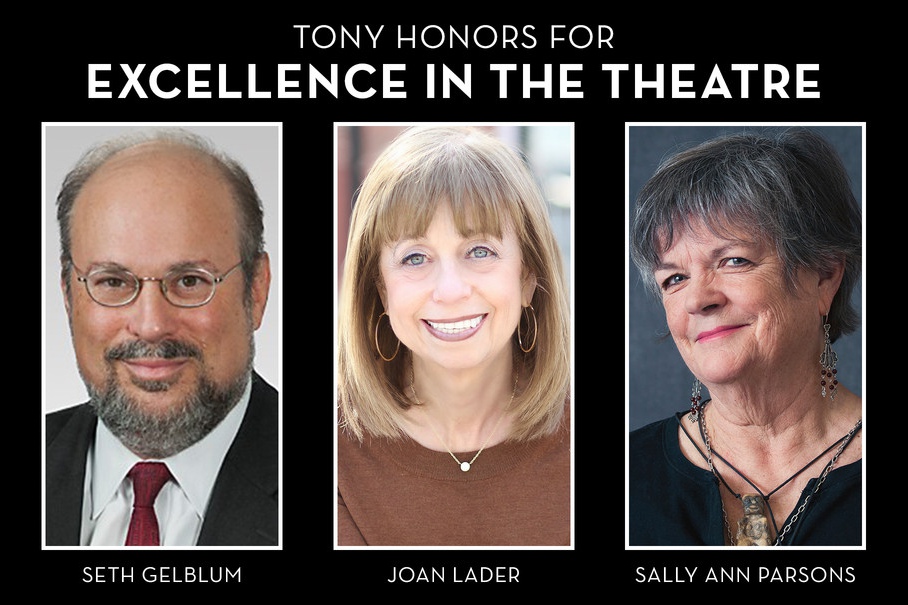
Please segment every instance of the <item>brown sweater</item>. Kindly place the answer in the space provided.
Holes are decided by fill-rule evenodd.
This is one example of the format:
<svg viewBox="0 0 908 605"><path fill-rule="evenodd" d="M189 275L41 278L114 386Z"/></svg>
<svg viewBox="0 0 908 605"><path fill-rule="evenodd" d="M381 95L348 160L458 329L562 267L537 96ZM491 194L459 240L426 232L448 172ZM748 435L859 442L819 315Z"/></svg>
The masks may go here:
<svg viewBox="0 0 908 605"><path fill-rule="evenodd" d="M507 442L484 449L468 472L462 472L449 453L429 450L410 438L391 440L374 438L367 435L362 444L339 430L338 440L338 546L570 546L571 481L569 417L566 412L562 428L551 436L524 443ZM455 453L460 460L471 460L475 452Z"/></svg>

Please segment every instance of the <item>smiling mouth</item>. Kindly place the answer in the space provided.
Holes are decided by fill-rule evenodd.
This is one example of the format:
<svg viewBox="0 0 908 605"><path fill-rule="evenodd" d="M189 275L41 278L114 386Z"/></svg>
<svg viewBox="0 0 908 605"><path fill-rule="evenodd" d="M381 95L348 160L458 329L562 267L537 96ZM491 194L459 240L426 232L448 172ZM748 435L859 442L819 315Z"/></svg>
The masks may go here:
<svg viewBox="0 0 908 605"><path fill-rule="evenodd" d="M721 326L711 330L698 334L696 341L698 342L707 341L717 337L723 336L734 331L744 326L740 325L728 325L726 326Z"/></svg>
<svg viewBox="0 0 908 605"><path fill-rule="evenodd" d="M143 381L175 381L189 360L182 358L164 360L153 358L141 358L137 359L123 360L130 373L134 380Z"/></svg>
<svg viewBox="0 0 908 605"><path fill-rule="evenodd" d="M471 319L448 323L425 320L434 330L448 334L456 334L468 330L476 328L482 320L484 316L480 315Z"/></svg>

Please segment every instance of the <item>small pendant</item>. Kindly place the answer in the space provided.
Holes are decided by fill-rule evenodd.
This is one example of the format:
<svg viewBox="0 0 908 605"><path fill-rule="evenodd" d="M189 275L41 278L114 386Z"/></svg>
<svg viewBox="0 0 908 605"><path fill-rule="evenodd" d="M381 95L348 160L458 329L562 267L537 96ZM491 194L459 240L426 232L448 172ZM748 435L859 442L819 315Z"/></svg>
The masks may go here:
<svg viewBox="0 0 908 605"><path fill-rule="evenodd" d="M464 472L470 471L471 465L469 462L462 462L460 466L461 470Z"/></svg>

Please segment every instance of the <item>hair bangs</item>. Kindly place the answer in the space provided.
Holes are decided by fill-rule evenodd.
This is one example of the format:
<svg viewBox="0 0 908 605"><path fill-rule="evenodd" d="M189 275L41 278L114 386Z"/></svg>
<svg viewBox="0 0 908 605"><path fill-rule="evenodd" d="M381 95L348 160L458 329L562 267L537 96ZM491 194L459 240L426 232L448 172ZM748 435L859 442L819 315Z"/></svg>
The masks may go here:
<svg viewBox="0 0 908 605"><path fill-rule="evenodd" d="M760 213L758 208L768 205L773 205L772 194L764 188L752 186L744 179L731 179L715 170L686 167L691 171L673 175L669 174L673 169L669 168L642 191L650 203L638 207L637 212L641 233L649 243L646 247L651 251L650 263L654 266L659 263L659 257L672 246L678 234L706 227L711 234L728 239L742 239L742 227L746 226L753 239L765 238L776 232L775 226L766 222L772 220L772 214ZM683 182L684 186L677 188L678 182Z"/></svg>
<svg viewBox="0 0 908 605"><path fill-rule="evenodd" d="M514 215L519 212L516 200L517 192L513 191L500 179L492 178L486 168L448 166L444 169L434 165L422 173L390 185L384 194L385 200L377 205L375 216L374 233L378 246L384 246L404 238L419 238L426 234L439 209L447 206L451 210L454 223L460 234L466 237L483 234L500 238L506 230L519 224Z"/></svg>

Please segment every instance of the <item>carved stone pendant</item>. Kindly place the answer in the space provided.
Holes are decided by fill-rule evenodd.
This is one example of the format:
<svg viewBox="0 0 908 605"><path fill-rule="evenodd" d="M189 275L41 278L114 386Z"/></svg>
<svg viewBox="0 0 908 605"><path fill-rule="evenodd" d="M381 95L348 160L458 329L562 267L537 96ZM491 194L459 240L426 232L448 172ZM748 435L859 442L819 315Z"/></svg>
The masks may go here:
<svg viewBox="0 0 908 605"><path fill-rule="evenodd" d="M764 501L761 496L754 494L745 494L741 497L745 516L739 520L736 541L737 546L771 546L767 519L764 513Z"/></svg>

